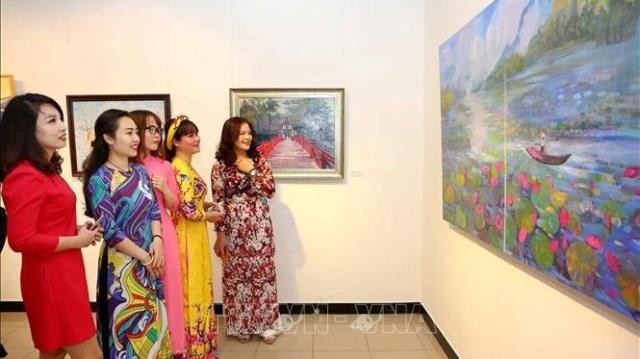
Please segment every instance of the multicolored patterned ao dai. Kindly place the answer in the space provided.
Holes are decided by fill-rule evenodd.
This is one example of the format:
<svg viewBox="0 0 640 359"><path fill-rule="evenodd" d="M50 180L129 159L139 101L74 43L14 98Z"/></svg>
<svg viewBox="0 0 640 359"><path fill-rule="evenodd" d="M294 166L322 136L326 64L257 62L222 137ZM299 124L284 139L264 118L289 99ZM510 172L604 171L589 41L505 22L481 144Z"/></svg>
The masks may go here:
<svg viewBox="0 0 640 359"><path fill-rule="evenodd" d="M90 177L88 189L91 200L90 206L96 218L101 218L101 224L104 229L104 238L99 267L98 290L98 337L105 358L169 358L171 354L166 308L163 299L162 282L156 278L137 260L117 250L113 247L127 238L147 252L152 242L151 221L160 220L160 213L150 185L150 179L142 166L134 164L130 173L125 173L102 166Z"/></svg>

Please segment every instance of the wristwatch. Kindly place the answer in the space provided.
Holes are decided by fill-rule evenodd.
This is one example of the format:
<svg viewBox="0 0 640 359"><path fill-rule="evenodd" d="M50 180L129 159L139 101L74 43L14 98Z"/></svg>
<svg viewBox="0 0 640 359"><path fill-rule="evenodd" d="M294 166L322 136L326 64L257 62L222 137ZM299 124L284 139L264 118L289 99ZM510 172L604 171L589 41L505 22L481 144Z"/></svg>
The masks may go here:
<svg viewBox="0 0 640 359"><path fill-rule="evenodd" d="M254 168L250 171L249 171L248 175L252 177L256 175L257 173L256 169Z"/></svg>

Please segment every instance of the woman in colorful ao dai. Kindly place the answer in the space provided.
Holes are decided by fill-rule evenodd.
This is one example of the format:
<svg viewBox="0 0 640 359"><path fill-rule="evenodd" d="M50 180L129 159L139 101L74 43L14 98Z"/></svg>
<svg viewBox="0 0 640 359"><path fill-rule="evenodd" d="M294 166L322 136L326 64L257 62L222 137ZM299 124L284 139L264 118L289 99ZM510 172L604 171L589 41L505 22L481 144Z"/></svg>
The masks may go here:
<svg viewBox="0 0 640 359"><path fill-rule="evenodd" d="M166 310L160 278L163 272L164 262L159 208L153 193L149 176L142 165L130 162L129 158L136 158L139 142L137 127L123 110L107 110L98 117L94 126L95 138L92 151L83 164L84 178L84 191L87 207L87 215L97 218L104 229L104 242L99 263L97 305L98 337L105 358L170 358L171 352Z"/></svg>

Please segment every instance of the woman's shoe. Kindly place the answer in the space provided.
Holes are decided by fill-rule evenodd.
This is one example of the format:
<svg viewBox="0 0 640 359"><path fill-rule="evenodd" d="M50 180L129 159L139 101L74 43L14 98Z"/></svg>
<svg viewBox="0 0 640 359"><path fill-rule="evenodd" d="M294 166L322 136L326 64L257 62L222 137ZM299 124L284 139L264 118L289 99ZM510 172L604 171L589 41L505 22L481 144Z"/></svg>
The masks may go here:
<svg viewBox="0 0 640 359"><path fill-rule="evenodd" d="M236 336L239 342L243 344L248 343L251 339L251 335L245 334L240 334Z"/></svg>
<svg viewBox="0 0 640 359"><path fill-rule="evenodd" d="M276 331L272 329L268 329L261 334L262 339L264 343L270 345L274 343L275 343L277 336L277 332Z"/></svg>

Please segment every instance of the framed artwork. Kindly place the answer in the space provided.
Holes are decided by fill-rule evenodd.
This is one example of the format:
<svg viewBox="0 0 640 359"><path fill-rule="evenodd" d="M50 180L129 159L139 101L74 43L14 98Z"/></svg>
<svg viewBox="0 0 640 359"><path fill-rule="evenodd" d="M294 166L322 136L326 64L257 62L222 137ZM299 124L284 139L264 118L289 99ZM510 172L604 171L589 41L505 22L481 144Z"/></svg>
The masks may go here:
<svg viewBox="0 0 640 359"><path fill-rule="evenodd" d="M69 95L66 97L67 103L67 115L69 127L70 148L72 169L73 176L79 176L81 169L82 163L89 153L94 136L94 127L95 121L100 114L109 109L118 109L126 111L141 110L148 110L153 112L159 116L165 122L170 119L171 114L170 109L170 94L141 94L139 95Z"/></svg>
<svg viewBox="0 0 640 359"><path fill-rule="evenodd" d="M556 1L496 0L440 46L440 64L444 219L475 237L563 284L591 297L636 323L640 322L640 81L640 1L596 2Z"/></svg>
<svg viewBox="0 0 640 359"><path fill-rule="evenodd" d="M6 75L2 74L4 75L0 75L0 116L1 116L12 97L15 96L15 84L13 75Z"/></svg>
<svg viewBox="0 0 640 359"><path fill-rule="evenodd" d="M14 96L15 94L15 87L14 76L12 75L6 75L2 74L4 75L0 75L0 100L4 100Z"/></svg>
<svg viewBox="0 0 640 359"><path fill-rule="evenodd" d="M344 112L344 89L230 89L230 116L238 116L246 118L252 123L257 134L258 148L271 164L275 178L284 179L343 179L343 134Z"/></svg>

